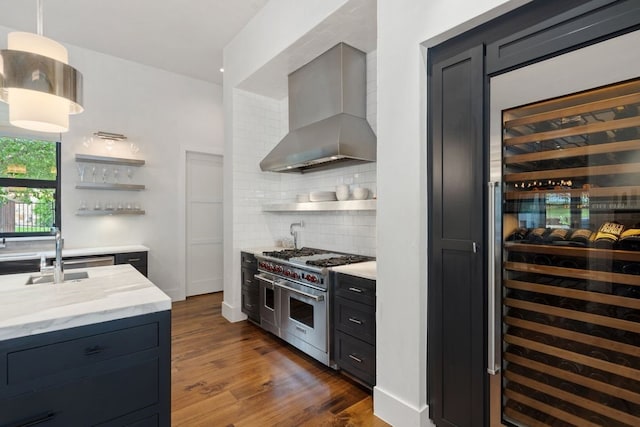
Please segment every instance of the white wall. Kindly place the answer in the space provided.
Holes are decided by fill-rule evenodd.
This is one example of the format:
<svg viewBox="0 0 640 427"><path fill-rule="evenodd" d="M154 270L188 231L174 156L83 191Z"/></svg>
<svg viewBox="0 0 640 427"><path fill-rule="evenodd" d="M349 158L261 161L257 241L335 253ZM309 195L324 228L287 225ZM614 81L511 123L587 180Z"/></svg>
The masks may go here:
<svg viewBox="0 0 640 427"><path fill-rule="evenodd" d="M502 0L436 0L428 2L417 0L378 0L378 201L377 362L377 385L374 391L374 410L377 415L396 426L422 426L429 425L426 395L426 338L427 334L426 219L426 75L425 58L421 43L457 26L470 27L464 22L476 18L476 24L498 14L496 9L479 19L475 17L506 2Z"/></svg>
<svg viewBox="0 0 640 427"><path fill-rule="evenodd" d="M271 0L224 49L224 61L225 75L223 87L225 136L224 137L225 156L224 163L224 221L225 225L224 246L224 299L222 309L223 316L231 321L238 321L247 317L241 313L240 260L240 252L242 248L274 244L268 233L257 235L249 241L239 237L240 224L235 224L236 217L248 222L250 218L242 219L242 215L255 215L254 220L261 221L257 214L257 202L245 202L241 193L236 193L236 189L249 185L242 182L244 173L235 167L234 163L243 150L249 150L251 155L258 157L256 151L265 150L264 155L268 151L266 146L260 144L275 144L277 140L269 130L264 137L268 139L255 143L258 148L242 148L243 143L237 141L236 132L241 132L239 127L244 126L250 127L252 123L234 119L236 110L244 108L235 105L239 100L236 96L239 86L242 82L300 38L348 0L332 0L301 2L294 0ZM255 115L262 115L260 108L255 108ZM278 109L268 105L267 110ZM246 173L255 174L255 169ZM275 174L273 180L280 180Z"/></svg>
<svg viewBox="0 0 640 427"><path fill-rule="evenodd" d="M84 75L84 113L71 117L70 131L62 136L62 228L66 248L110 245L143 244L149 247L149 278L173 298L183 298L184 279L179 273L177 262L184 251L184 241L180 239L179 213L183 206L181 199L184 167L181 163L184 148L221 153L223 152L222 87L208 83L73 46L68 46L69 62ZM135 171L133 182L146 184L147 190L140 192L98 191L74 189L79 176L74 159L76 153L83 153L141 158L146 160L146 164ZM144 216L80 217L74 214L83 199L91 202L113 200L137 200L146 211ZM133 154L126 143L118 143L112 152L105 151L103 143L94 143L87 147L82 144L84 138L92 135L97 130L124 134L139 147L139 153ZM6 46L6 35L10 30L0 26L0 46ZM121 168L122 179L127 179Z"/></svg>

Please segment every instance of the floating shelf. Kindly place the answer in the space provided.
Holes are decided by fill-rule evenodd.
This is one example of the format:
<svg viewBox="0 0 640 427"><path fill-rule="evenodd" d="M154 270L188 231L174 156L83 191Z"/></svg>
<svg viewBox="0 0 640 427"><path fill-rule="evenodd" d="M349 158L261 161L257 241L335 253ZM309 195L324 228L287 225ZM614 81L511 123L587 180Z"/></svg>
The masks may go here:
<svg viewBox="0 0 640 427"><path fill-rule="evenodd" d="M346 211L369 210L376 210L377 200L357 200L337 201L315 202L292 203L272 204L264 205L262 210L266 212L308 211Z"/></svg>
<svg viewBox="0 0 640 427"><path fill-rule="evenodd" d="M131 184L109 183L80 183L76 185L76 189L104 190L110 190L133 191L140 191L145 189L145 185L137 184Z"/></svg>
<svg viewBox="0 0 640 427"><path fill-rule="evenodd" d="M103 156L92 155L84 154L76 154L75 157L76 162L86 162L108 164L120 165L135 166L141 166L145 164L145 160L138 159L122 158Z"/></svg>
<svg viewBox="0 0 640 427"><path fill-rule="evenodd" d="M142 210L92 210L86 209L88 210L77 210L76 213L77 216L98 216L119 215L144 215L146 211Z"/></svg>

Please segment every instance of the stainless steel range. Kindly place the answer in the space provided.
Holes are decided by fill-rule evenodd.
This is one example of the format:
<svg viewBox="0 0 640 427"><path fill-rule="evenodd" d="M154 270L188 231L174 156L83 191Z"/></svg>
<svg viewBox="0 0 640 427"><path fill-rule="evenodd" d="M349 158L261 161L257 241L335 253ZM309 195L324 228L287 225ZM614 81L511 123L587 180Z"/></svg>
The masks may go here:
<svg viewBox="0 0 640 427"><path fill-rule="evenodd" d="M311 248L302 248L267 252L257 256L259 273L255 276L260 282L260 308L261 326L327 366L336 367L331 359L330 314L330 296L331 288L329 267L367 261L374 259L364 256L340 253Z"/></svg>

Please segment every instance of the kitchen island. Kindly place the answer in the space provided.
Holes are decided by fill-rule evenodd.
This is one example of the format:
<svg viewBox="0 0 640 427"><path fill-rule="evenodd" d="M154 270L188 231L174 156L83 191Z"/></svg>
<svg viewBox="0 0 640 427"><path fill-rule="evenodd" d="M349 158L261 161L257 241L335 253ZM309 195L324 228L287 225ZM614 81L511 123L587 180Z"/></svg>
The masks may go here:
<svg viewBox="0 0 640 427"><path fill-rule="evenodd" d="M50 425L104 425L123 426L170 425L170 298L129 264L85 269L89 278L56 284L25 285L31 274L6 275L0 277L0 418L0 425L31 425L46 422Z"/></svg>

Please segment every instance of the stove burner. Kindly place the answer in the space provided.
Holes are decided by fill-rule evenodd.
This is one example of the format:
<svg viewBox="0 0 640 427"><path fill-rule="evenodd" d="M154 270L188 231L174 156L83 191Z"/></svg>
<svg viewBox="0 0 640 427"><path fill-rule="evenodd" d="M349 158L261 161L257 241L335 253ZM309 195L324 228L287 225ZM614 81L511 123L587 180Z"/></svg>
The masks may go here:
<svg viewBox="0 0 640 427"><path fill-rule="evenodd" d="M304 247L299 249L287 249L276 251L264 251L262 255L285 260L293 258L323 254L328 253L328 251L319 249L309 248Z"/></svg>
<svg viewBox="0 0 640 427"><path fill-rule="evenodd" d="M329 258L322 259L310 260L306 261L306 264L309 265L323 267L330 267L343 265L362 262L369 261L372 259L369 257L357 255L345 255L343 256L337 256Z"/></svg>

